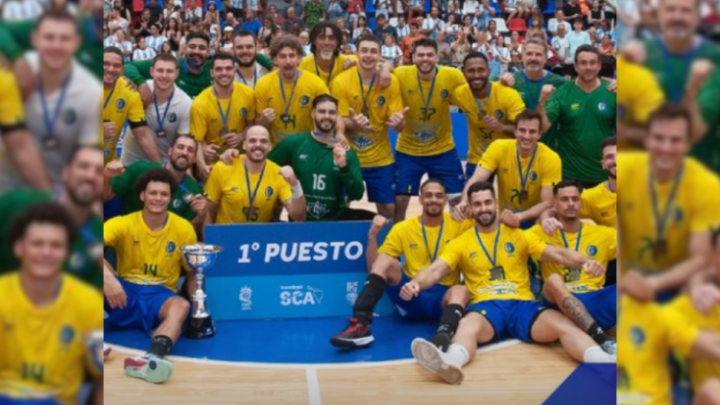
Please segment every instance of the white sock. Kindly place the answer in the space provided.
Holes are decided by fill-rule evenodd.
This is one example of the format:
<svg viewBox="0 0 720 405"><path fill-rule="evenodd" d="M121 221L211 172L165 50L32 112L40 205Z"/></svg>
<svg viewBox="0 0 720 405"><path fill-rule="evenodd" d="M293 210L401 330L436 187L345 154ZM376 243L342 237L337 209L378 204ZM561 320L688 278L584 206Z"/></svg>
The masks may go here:
<svg viewBox="0 0 720 405"><path fill-rule="evenodd" d="M463 346L458 344L452 343L449 347L446 354L446 358L449 363L459 368L461 368L468 363L470 358L467 349Z"/></svg>
<svg viewBox="0 0 720 405"><path fill-rule="evenodd" d="M612 356L606 353L598 346L593 346L585 350L583 357L583 361L586 363L616 363L616 356Z"/></svg>

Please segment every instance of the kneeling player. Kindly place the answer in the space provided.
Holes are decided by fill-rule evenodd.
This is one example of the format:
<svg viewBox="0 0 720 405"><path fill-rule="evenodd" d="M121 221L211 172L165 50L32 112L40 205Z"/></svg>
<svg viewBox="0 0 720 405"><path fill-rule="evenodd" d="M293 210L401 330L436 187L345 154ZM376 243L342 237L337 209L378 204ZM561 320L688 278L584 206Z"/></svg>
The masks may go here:
<svg viewBox="0 0 720 405"><path fill-rule="evenodd" d="M18 217L11 228L10 240L14 253L20 261L20 271L1 277L0 324L3 328L0 333L0 403L6 405L24 404L31 399L44 399L43 404L76 404L78 394L88 369L95 380L95 404L102 404L103 397L102 362L99 355L100 342L93 339L102 332L103 320L99 311L101 298L97 291L74 278L63 274L62 267L68 256L76 231L72 218L61 205L54 203L32 206Z"/></svg>
<svg viewBox="0 0 720 405"><path fill-rule="evenodd" d="M180 335L182 327L190 308L188 301L176 295L178 281L184 262L181 247L195 243L197 239L192 225L186 220L168 211L168 206L178 186L170 172L162 168L148 171L139 180L137 190L144 207L142 211L113 219L104 224L104 245L115 249L119 265L116 272L106 260L104 264L104 280L105 310L109 316L105 321L105 326L121 328L140 328L153 336L151 345L146 355L125 359L125 372L128 376L142 379L154 383L161 383L170 378L172 371L171 363L164 359ZM195 274L188 271L189 292L194 294L195 284Z"/></svg>

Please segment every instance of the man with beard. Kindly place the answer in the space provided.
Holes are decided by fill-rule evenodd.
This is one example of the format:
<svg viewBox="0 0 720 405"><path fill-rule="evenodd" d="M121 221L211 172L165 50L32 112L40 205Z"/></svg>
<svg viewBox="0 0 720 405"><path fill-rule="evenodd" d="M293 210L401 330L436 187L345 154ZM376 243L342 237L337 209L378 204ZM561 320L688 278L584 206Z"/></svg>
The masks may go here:
<svg viewBox="0 0 720 405"><path fill-rule="evenodd" d="M178 135L168 150L168 161L164 165L158 162L140 161L126 166L117 161L110 162L104 169L104 182L103 195L104 201L109 201L118 196L120 200L120 215L127 215L142 210L143 204L136 190L136 186L140 178L148 171L164 167L171 173L178 184L178 188L173 196L169 210L192 223L198 235L202 235L202 228L206 218L207 210L206 211L207 201L203 194L202 186L186 172L195 164L198 144L190 135Z"/></svg>
<svg viewBox="0 0 720 405"><path fill-rule="evenodd" d="M209 178L205 188L209 200L210 222L218 224L247 223L263 223L272 221L275 208L279 201L287 210L290 218L293 222L301 222L305 220L307 207L302 186L290 166L281 167L266 158L271 149L269 132L263 126L252 126L248 130L242 145L246 153L227 165L221 162L216 165Z"/></svg>
<svg viewBox="0 0 720 405"><path fill-rule="evenodd" d="M379 73L377 69L381 56L381 42L372 35L358 37L358 65L340 74L332 83L332 94L339 100L339 113L344 118L346 130L351 132L349 143L358 155L362 169L362 175L367 187L369 201L377 204L378 213L389 219L394 217L395 202L394 161L388 131L388 127L401 132L405 123L404 116L407 111L403 106L399 83L395 77L391 77L391 85L383 90L379 88Z"/></svg>
<svg viewBox="0 0 720 405"><path fill-rule="evenodd" d="M213 78L211 72L211 64L207 63L210 55L210 40L206 34L199 32L190 32L186 38L185 58L179 58L180 72L176 82L177 86L188 94L191 98L195 98L202 92L213 84ZM125 75L137 85L145 105L149 105L153 93L144 81L152 79L150 71L152 61L128 62L125 67ZM256 61L270 71L272 68L272 62L259 52L256 56Z"/></svg>
<svg viewBox="0 0 720 405"><path fill-rule="evenodd" d="M438 65L438 52L437 43L429 39L422 39L415 42L412 54L415 65L399 67L393 72L400 82L404 103L409 109L406 119L407 124L399 136L397 144L396 163L397 171L396 222L403 221L411 196L418 194L421 179L426 174L443 182L449 194L451 206L458 202L464 183L464 175L452 135L452 123L450 113L451 94L457 88L467 83L463 74L455 68Z"/></svg>
<svg viewBox="0 0 720 405"><path fill-rule="evenodd" d="M103 105L103 128L104 162L107 163L115 159L117 154L117 145L126 121L129 122L130 133L124 138L128 141L130 134L134 136L145 156L154 161L161 161L161 157L145 120L144 108L139 95L123 77L123 55L120 49L113 47L107 47L105 52L103 84L104 88Z"/></svg>
<svg viewBox="0 0 720 405"><path fill-rule="evenodd" d="M193 102L190 117L191 132L199 144L197 163L201 178L207 180L218 155L228 148L237 148L241 143L245 128L254 122L256 109L254 92L250 87L234 81L236 71L233 57L223 53L213 56L211 74L214 81L212 86L204 90Z"/></svg>
<svg viewBox="0 0 720 405"><path fill-rule="evenodd" d="M177 60L173 55L165 54L156 57L153 61L151 72L153 80L146 82L153 93L152 102L145 110L145 115L148 126L153 135L154 141L163 161L168 161L168 152L177 137L181 135L188 135L190 131L190 113L192 101L188 95L174 84L178 74L178 65ZM134 138L128 138L124 143L121 161L127 167L139 161L148 160Z"/></svg>
<svg viewBox="0 0 720 405"><path fill-rule="evenodd" d="M181 250L184 246L197 243L196 234L188 221L168 211L168 207L177 188L174 176L163 167L146 172L138 181L136 189L144 209L125 216L113 218L104 224L104 247L116 249L118 268L114 269L108 261L104 259L104 308L107 315L104 325L109 328L140 329L153 337L147 354L125 359L124 366L127 376L158 384L167 381L172 376L172 364L165 358L179 338L191 304L184 298L177 295L179 277L183 269L187 274L188 291L190 296L194 295L196 287L196 275L186 264Z"/></svg>
<svg viewBox="0 0 720 405"><path fill-rule="evenodd" d="M601 55L595 47L588 45L580 46L575 55L575 67L578 72L578 78L557 90L551 85L544 84L537 111L543 115L543 132L547 131L553 123L560 125L563 131L557 135L557 151L563 161L563 178L576 180L585 188L591 188L606 180L606 175L599 163L601 159L600 147L603 140L615 133L616 123L616 95L608 89L609 84L598 77L601 66Z"/></svg>
<svg viewBox="0 0 720 405"><path fill-rule="evenodd" d="M618 222L618 229L621 236L621 259L625 267L624 273L635 272L642 282L634 291L643 291L642 295L628 291L635 299L644 301L656 296L661 300L666 299L685 286L692 276L707 267L710 250L710 231L720 226L720 181L716 175L694 159L686 156L691 144L690 138L691 118L688 112L666 104L650 116L645 144L646 152L625 153L619 156L617 166L624 174L618 174L617 191L622 197L618 202L617 210L622 213Z"/></svg>
<svg viewBox="0 0 720 405"><path fill-rule="evenodd" d="M540 114L527 109L517 116L514 128L515 139L500 140L494 141L483 155L472 177L468 181L465 190L477 182L487 182L493 175L497 175L499 195L500 220L504 225L514 228L530 228L538 217L552 206L553 194L553 185L562 181L562 162L559 156L546 145L539 143L542 121ZM467 191L465 191L459 204L452 214L459 219L471 216Z"/></svg>
<svg viewBox="0 0 720 405"><path fill-rule="evenodd" d="M525 110L525 104L516 90L498 83L494 83L489 80L490 70L488 58L484 54L477 52L471 52L464 58L462 70L467 83L454 90L452 94L453 103L465 112L469 130L468 135L469 148L465 173L466 178L472 178L476 168L484 153L493 142L499 139L512 139L514 135L514 124L517 116Z"/></svg>
<svg viewBox="0 0 720 405"><path fill-rule="evenodd" d="M273 146L290 135L308 132L313 129L313 121L310 113L314 99L318 96L329 92L328 88L321 78L298 68L303 51L302 47L296 38L291 36L281 36L274 39L270 47L270 54L277 69L258 80L255 88L257 123L269 129Z"/></svg>
<svg viewBox="0 0 720 405"><path fill-rule="evenodd" d="M431 340L445 351L456 330L468 300L468 290L461 285L458 272L449 274L430 288L408 302L400 298L401 287L423 268L428 266L442 253L449 242L472 227L473 221L457 222L443 211L448 202L448 197L443 184L435 179L428 179L421 187L420 200L423 210L422 215L402 222L394 226L378 251L376 236L386 221L374 222L370 235L370 244L374 244L377 252L368 251L368 255L374 255L375 259L369 267L369 275L354 305L353 316L345 329L331 338L331 345L342 348L352 348L366 346L375 341L370 329L375 307L385 292L398 309L401 315L409 319L439 321L438 331ZM404 256L404 266L399 260Z"/></svg>
<svg viewBox="0 0 720 405"><path fill-rule="evenodd" d="M542 262L540 268L544 282L543 293L551 308L558 309L589 335L609 354L615 354L617 349L615 342L605 331L612 335L617 322L616 293L615 286L605 287L605 273L593 275L552 263ZM530 229L544 243L584 253L606 267L609 261L616 259L617 249L617 232L612 228L582 222L580 214L582 208L581 195L582 191L579 185L573 181L566 180L555 185L553 189L554 197L554 207L561 227L550 235L546 234L539 224Z"/></svg>
<svg viewBox="0 0 720 405"><path fill-rule="evenodd" d="M559 312L545 307L535 300L531 291L527 264L529 256L541 261L553 262L597 276L604 272L602 265L574 251L545 244L532 233L505 226L497 222L497 202L492 184L480 182L472 185L467 191L476 225L451 242L431 265L423 269L410 281L403 286L400 295L405 300L413 299L448 275L460 270L470 293L470 305L447 351L443 351L431 342L418 338L412 342L412 353L422 367L437 374L450 384L461 384L464 378L462 367L474 358L478 345L511 338L519 339L528 343L550 344L559 340L572 358L579 362L610 363L615 361L615 356L608 355L585 333Z"/></svg>
<svg viewBox="0 0 720 405"><path fill-rule="evenodd" d="M70 156L78 144L96 144L98 140L97 133L100 123L100 115L97 108L78 108L84 104L95 106L101 103L101 84L91 73L74 61L73 56L80 45L79 27L75 17L65 11L51 11L40 16L33 37L33 43L38 51L26 54L26 59L38 84L25 103L26 120L28 128L34 135L36 144L40 147L47 170L43 175L49 174L55 188L63 187L62 172ZM2 148L0 152L0 190L9 190L29 186L9 156L17 152L11 148Z"/></svg>
<svg viewBox="0 0 720 405"><path fill-rule="evenodd" d="M301 69L317 76L329 87L333 80L341 73L357 64L356 58L352 55L341 54L342 32L335 22L324 21L318 23L313 26L310 32L310 41L312 54L303 58L300 64Z"/></svg>
<svg viewBox="0 0 720 405"><path fill-rule="evenodd" d="M0 209L4 219L0 224L0 273L18 269L18 262L12 252L12 245L8 239L10 222L28 207L56 200L72 214L75 225L81 231L73 242L68 260L64 267L69 273L99 288L103 283L100 270L100 262L103 252L100 240L102 236L102 219L93 214L92 208L101 198L103 184L101 179L103 167L100 163L101 148L96 145L78 146L71 156L62 174L64 186L62 192L56 196L46 191L18 190L5 192L0 198Z"/></svg>
<svg viewBox="0 0 720 405"><path fill-rule="evenodd" d="M263 65L256 61L257 55L257 49L255 41L255 37L250 31L237 31L233 36L233 47L236 61L238 65L235 80L253 89L254 89L257 83L258 79L269 73L270 69L266 69Z"/></svg>

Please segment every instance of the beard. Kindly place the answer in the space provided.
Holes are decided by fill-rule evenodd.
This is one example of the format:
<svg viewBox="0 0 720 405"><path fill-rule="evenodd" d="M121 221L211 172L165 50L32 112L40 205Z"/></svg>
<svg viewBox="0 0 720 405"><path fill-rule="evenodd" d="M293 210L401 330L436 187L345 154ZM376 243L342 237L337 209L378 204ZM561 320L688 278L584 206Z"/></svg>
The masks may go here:
<svg viewBox="0 0 720 405"><path fill-rule="evenodd" d="M616 180L616 166L613 166L613 167L605 169L604 170L607 174L608 176L614 180Z"/></svg>
<svg viewBox="0 0 720 405"><path fill-rule="evenodd" d="M472 90L475 91L482 91L488 84L488 78L485 78L481 79L473 80L473 82L477 82L478 80L482 80L482 84L478 85L470 84Z"/></svg>
<svg viewBox="0 0 720 405"><path fill-rule="evenodd" d="M186 158L170 158L170 163L174 170L179 172L183 172L187 170L190 166L189 160ZM185 163L184 165L179 162L180 159L185 159Z"/></svg>
<svg viewBox="0 0 720 405"><path fill-rule="evenodd" d="M255 59L252 57L248 57L246 61L242 61L244 60L240 58L237 58L237 62L239 66L244 67L244 68L249 67L255 64Z"/></svg>
<svg viewBox="0 0 720 405"><path fill-rule="evenodd" d="M493 213L482 213L476 216L476 220L480 225L485 226L489 226L496 222L497 217L497 213L495 212L491 212Z"/></svg>
<svg viewBox="0 0 720 405"><path fill-rule="evenodd" d="M251 162L256 163L260 163L265 160L267 154L265 153L263 149L259 148L255 148L253 149L252 149L246 154L246 158L250 160ZM253 154L258 151L262 151L263 153L263 157L259 159L253 158Z"/></svg>
<svg viewBox="0 0 720 405"><path fill-rule="evenodd" d="M88 207L92 206L96 202L96 198L95 194L91 192L83 193L80 192L81 187L85 184L88 184L88 189L93 190L94 188L91 182L84 182L80 183L75 187L66 186L70 198L75 205L82 207Z"/></svg>
<svg viewBox="0 0 720 405"><path fill-rule="evenodd" d="M426 215L430 217L438 217L443 215L443 208L441 205L437 204L432 204L427 206L425 206L423 211L424 215Z"/></svg>
<svg viewBox="0 0 720 405"><path fill-rule="evenodd" d="M336 121L334 120L325 119L321 120L315 120L315 127L320 131L324 133L329 133L334 132L336 125Z"/></svg>

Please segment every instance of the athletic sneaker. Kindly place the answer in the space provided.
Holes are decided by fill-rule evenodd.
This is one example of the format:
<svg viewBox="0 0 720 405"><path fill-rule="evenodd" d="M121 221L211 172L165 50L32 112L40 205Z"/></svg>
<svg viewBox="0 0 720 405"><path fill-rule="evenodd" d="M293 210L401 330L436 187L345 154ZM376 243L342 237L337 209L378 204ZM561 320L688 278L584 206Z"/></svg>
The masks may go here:
<svg viewBox="0 0 720 405"><path fill-rule="evenodd" d="M617 345L616 341L610 340L604 342L601 346L602 349L608 354L612 355L616 355L617 351Z"/></svg>
<svg viewBox="0 0 720 405"><path fill-rule="evenodd" d="M152 354L146 354L144 355L125 359L124 364L125 372L127 376L144 380L151 383L158 384L165 382L172 376L172 364L167 360L158 357Z"/></svg>
<svg viewBox="0 0 720 405"><path fill-rule="evenodd" d="M459 385L464 381L464 375L462 369L450 363L446 353L442 352L436 345L429 341L419 338L415 338L412 343L411 350L414 357L422 367L433 373L438 375L449 384Z"/></svg>
<svg viewBox="0 0 720 405"><path fill-rule="evenodd" d="M350 318L348 326L339 334L332 337L330 341L333 346L341 348L354 348L367 346L373 342L374 338L371 332L370 326L359 322L357 318Z"/></svg>

